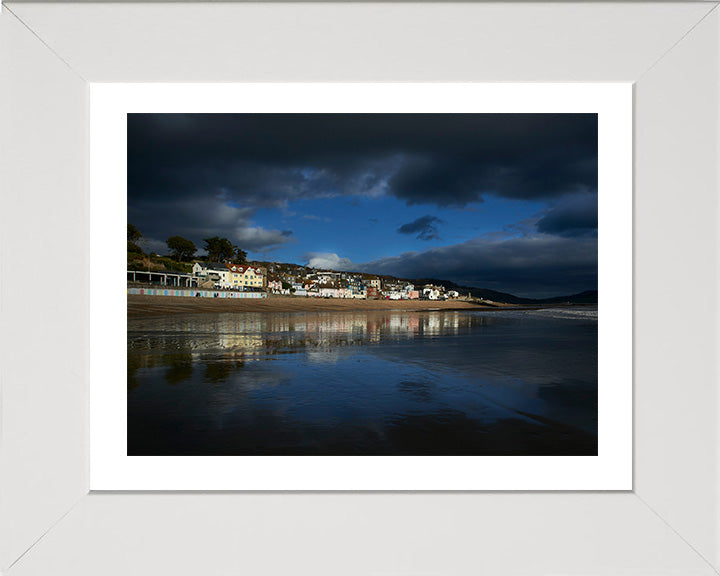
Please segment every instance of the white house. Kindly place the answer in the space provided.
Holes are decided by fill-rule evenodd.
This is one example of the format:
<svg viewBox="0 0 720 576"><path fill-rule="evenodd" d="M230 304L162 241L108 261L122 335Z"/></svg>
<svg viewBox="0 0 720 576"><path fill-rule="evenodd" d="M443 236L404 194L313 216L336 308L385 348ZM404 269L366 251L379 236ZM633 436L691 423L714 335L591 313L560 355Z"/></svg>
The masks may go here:
<svg viewBox="0 0 720 576"><path fill-rule="evenodd" d="M322 286L319 290L320 297L324 297L337 298L339 297L339 292L337 288L325 287L327 286Z"/></svg>
<svg viewBox="0 0 720 576"><path fill-rule="evenodd" d="M438 300L439 298L440 293L438 289L426 287L424 288L423 289L423 296L428 298L430 300Z"/></svg>
<svg viewBox="0 0 720 576"><path fill-rule="evenodd" d="M371 278L364 281L365 284L374 288L378 290L378 292L381 288L381 281L379 278L375 277L376 278Z"/></svg>
<svg viewBox="0 0 720 576"><path fill-rule="evenodd" d="M316 273L318 283L323 285L333 283L339 279L341 273L334 272L324 271L320 271Z"/></svg>
<svg viewBox="0 0 720 576"><path fill-rule="evenodd" d="M221 263L197 262L193 265L192 274L203 281L213 281L215 288L228 288L231 286L230 277L230 271L225 264Z"/></svg>

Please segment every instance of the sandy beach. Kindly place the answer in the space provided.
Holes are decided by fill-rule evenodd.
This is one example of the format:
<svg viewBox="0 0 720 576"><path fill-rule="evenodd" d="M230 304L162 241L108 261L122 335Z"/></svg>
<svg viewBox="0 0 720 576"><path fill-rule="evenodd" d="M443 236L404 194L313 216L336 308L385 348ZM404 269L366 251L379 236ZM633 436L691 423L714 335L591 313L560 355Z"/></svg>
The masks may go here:
<svg viewBox="0 0 720 576"><path fill-rule="evenodd" d="M492 310L497 308L487 307L460 300L445 301L397 300L328 299L274 296L264 299L221 299L134 295L127 295L128 318L163 315L223 312L276 312L382 310L404 310L411 311L434 310L476 310L483 309Z"/></svg>

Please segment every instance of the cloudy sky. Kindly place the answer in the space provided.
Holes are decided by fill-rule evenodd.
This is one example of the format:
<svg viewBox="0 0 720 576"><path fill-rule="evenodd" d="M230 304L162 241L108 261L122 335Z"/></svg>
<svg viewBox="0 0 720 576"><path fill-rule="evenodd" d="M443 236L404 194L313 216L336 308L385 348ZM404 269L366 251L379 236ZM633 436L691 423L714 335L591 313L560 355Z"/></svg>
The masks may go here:
<svg viewBox="0 0 720 576"><path fill-rule="evenodd" d="M146 249L165 253L165 239L174 235L186 236L202 248L202 239L215 235L229 238L252 258L419 278L431 277L533 297L564 295L597 288L597 115L589 114L128 114L128 219L146 236Z"/></svg>

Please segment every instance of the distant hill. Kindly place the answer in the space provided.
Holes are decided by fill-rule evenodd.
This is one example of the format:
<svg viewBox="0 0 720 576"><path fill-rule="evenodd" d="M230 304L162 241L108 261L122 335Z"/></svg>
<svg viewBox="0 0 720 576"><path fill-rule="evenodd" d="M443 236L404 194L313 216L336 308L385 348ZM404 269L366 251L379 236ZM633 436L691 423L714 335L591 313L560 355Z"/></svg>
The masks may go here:
<svg viewBox="0 0 720 576"><path fill-rule="evenodd" d="M431 284L439 286L443 286L448 290L454 290L458 292L462 295L466 295L469 293L474 297L498 302L516 304L531 304L538 303L538 301L519 297L511 294L488 289L478 288L474 287L462 286L450 281L437 279L416 279L411 282L417 286L421 286L425 284Z"/></svg>
<svg viewBox="0 0 720 576"><path fill-rule="evenodd" d="M417 285L431 284L444 286L448 290L454 290L463 295L470 293L473 297L499 302L511 304L523 304L527 305L548 304L590 304L598 302L598 291L596 290L582 292L577 294L541 299L535 299L519 297L512 294L487 289L457 285L453 282L444 280L434 279L417 279L412 282Z"/></svg>
<svg viewBox="0 0 720 576"><path fill-rule="evenodd" d="M562 296L541 300L542 303L555 303L562 304L560 303L583 304L598 304L598 290L591 290L568 296Z"/></svg>

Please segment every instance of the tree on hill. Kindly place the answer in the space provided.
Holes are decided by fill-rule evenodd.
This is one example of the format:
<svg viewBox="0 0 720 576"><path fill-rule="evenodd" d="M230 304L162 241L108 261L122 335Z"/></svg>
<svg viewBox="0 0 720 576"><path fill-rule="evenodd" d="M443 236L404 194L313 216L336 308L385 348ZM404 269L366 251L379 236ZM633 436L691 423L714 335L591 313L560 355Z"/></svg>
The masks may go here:
<svg viewBox="0 0 720 576"><path fill-rule="evenodd" d="M178 261L189 260L197 250L193 242L185 238L178 236L169 237L166 242L172 253L172 257Z"/></svg>
<svg viewBox="0 0 720 576"><path fill-rule="evenodd" d="M143 254L143 252L140 246L133 242L128 241L127 244L127 252L132 253L139 254Z"/></svg>
<svg viewBox="0 0 720 576"><path fill-rule="evenodd" d="M128 222L127 225L127 241L134 242L139 241L143 236L141 232L132 224Z"/></svg>
<svg viewBox="0 0 720 576"><path fill-rule="evenodd" d="M204 239L205 245L205 249L208 253L208 260L210 261L223 262L231 260L235 252L236 248L227 238L222 238L215 236L217 237L208 238Z"/></svg>
<svg viewBox="0 0 720 576"><path fill-rule="evenodd" d="M247 252L239 248L236 248L233 258L232 262L235 264L245 264L247 261Z"/></svg>
<svg viewBox="0 0 720 576"><path fill-rule="evenodd" d="M137 244L143 237L141 232L132 224L128 222L127 225L127 251L130 252L143 254L141 247Z"/></svg>

